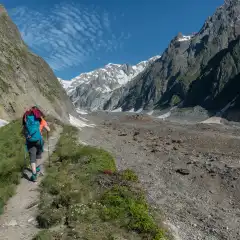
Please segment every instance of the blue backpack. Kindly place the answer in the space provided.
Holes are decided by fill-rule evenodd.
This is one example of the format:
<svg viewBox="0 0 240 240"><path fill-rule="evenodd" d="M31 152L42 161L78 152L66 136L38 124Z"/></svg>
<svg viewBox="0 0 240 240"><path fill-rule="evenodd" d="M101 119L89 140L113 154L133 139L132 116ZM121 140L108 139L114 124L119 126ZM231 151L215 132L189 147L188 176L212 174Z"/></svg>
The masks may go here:
<svg viewBox="0 0 240 240"><path fill-rule="evenodd" d="M26 136L26 140L29 142L35 142L39 141L42 142L42 136L40 130L40 121L36 119L34 115L27 115L26 118L25 124Z"/></svg>

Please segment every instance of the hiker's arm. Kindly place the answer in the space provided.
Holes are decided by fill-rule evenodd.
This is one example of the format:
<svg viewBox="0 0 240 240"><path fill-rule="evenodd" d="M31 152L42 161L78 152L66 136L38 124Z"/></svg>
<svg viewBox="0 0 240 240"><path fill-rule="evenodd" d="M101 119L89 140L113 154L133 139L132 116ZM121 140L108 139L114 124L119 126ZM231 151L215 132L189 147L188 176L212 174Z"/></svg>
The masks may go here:
<svg viewBox="0 0 240 240"><path fill-rule="evenodd" d="M42 118L40 126L41 125L43 130L43 128L46 129L49 133L50 131L50 129L46 121Z"/></svg>
<svg viewBox="0 0 240 240"><path fill-rule="evenodd" d="M44 127L49 133L50 131L50 129L48 125L45 125Z"/></svg>

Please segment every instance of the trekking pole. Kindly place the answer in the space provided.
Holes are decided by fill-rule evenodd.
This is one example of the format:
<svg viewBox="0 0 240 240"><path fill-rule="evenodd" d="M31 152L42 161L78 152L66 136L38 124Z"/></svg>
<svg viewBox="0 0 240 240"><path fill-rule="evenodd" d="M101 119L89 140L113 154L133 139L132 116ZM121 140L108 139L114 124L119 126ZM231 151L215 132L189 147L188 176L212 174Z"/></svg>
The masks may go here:
<svg viewBox="0 0 240 240"><path fill-rule="evenodd" d="M49 168L51 166L50 162L50 158L49 145L49 135L47 130L47 135L48 149L48 154L49 164Z"/></svg>

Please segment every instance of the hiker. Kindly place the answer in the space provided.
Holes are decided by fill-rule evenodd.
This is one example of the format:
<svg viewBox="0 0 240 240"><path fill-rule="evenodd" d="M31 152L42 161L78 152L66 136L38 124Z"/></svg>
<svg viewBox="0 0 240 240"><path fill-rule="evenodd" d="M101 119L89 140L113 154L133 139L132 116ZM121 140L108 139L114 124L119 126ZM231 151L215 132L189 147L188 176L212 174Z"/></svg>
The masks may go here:
<svg viewBox="0 0 240 240"><path fill-rule="evenodd" d="M32 173L30 180L35 182L37 179L37 173L41 172L40 166L41 154L42 156L44 142L43 140L42 133L43 129L46 129L49 133L50 129L47 123L43 117L44 117L43 113L41 112L37 106L33 106L31 109L27 110L23 116L23 127L24 133L26 140L26 145L30 158Z"/></svg>

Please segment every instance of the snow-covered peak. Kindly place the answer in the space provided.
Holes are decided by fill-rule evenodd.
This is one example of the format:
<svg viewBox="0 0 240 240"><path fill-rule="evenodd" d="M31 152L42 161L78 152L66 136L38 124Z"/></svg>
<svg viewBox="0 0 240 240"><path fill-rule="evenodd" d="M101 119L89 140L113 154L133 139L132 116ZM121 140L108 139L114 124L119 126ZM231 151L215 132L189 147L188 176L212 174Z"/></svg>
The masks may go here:
<svg viewBox="0 0 240 240"><path fill-rule="evenodd" d="M183 41L187 41L191 40L192 36L184 36L180 38L178 38L178 41L181 41L179 42Z"/></svg>
<svg viewBox="0 0 240 240"><path fill-rule="evenodd" d="M105 67L107 68L116 67L121 67L121 64L108 63Z"/></svg>
<svg viewBox="0 0 240 240"><path fill-rule="evenodd" d="M160 57L162 56L159 55L155 56L151 58L146 61L143 61L139 63L135 66L133 66L134 69L134 67L142 69L141 71L143 71L148 65L152 63L158 59L162 58Z"/></svg>
<svg viewBox="0 0 240 240"><path fill-rule="evenodd" d="M71 81L64 80L60 78L58 78L59 81L62 85L64 89L66 89L71 85Z"/></svg>
<svg viewBox="0 0 240 240"><path fill-rule="evenodd" d="M161 58L161 55L156 55L158 56L155 56L151 58L147 61L152 62L156 61L156 60Z"/></svg>
<svg viewBox="0 0 240 240"><path fill-rule="evenodd" d="M177 41L181 42L185 41L189 41L198 33L193 32L195 33L193 33L190 35L181 35L177 37Z"/></svg>
<svg viewBox="0 0 240 240"><path fill-rule="evenodd" d="M109 63L103 67L87 73L83 73L76 77L71 80L63 80L59 78L59 80L64 88L66 89L67 93L71 96L79 86L87 88L90 86L95 90L102 93L110 92L118 88L127 83L131 80L146 68L150 64L157 59L162 56L155 56L146 61L143 61L134 66L127 64L119 64Z"/></svg>

